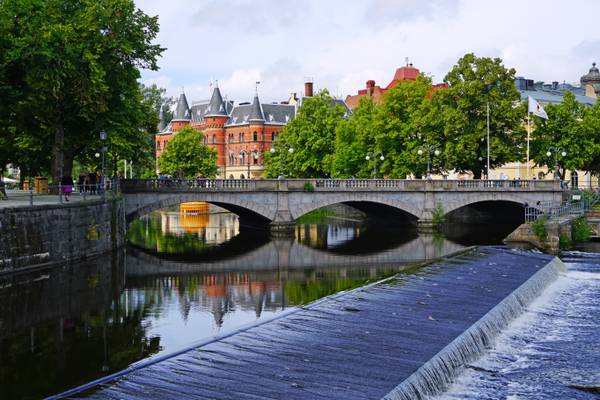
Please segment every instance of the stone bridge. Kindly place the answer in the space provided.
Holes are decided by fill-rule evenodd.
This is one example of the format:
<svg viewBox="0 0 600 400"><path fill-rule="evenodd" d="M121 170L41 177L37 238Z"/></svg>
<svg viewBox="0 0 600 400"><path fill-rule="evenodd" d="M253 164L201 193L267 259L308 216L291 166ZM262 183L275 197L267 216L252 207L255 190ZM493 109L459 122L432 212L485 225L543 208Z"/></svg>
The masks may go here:
<svg viewBox="0 0 600 400"><path fill-rule="evenodd" d="M269 223L273 231L284 231L289 229L297 218L315 209L339 203L344 203L369 212L377 212L384 216L396 214L401 214L423 227L431 226L433 209L439 204L446 214L463 207L480 202L507 202L533 205L539 202L561 202L564 192L559 181L541 180L521 181L499 180L393 180L389 179L341 180L320 179L252 180L162 180L153 179L149 180L121 180L121 188L124 199L126 217L128 221L157 209L192 201L202 201L214 204L240 215L240 220L252 223Z"/></svg>

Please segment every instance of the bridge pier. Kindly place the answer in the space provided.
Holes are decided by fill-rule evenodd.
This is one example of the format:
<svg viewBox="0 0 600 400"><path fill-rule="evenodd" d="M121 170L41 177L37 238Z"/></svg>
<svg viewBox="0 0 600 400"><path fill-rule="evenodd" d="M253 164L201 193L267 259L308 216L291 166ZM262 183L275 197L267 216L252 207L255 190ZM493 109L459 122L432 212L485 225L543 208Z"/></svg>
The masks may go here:
<svg viewBox="0 0 600 400"><path fill-rule="evenodd" d="M292 217L288 209L283 211L278 211L275 216L272 222L269 224L270 228L270 233L272 237L281 238L294 237L294 232L295 222Z"/></svg>
<svg viewBox="0 0 600 400"><path fill-rule="evenodd" d="M434 231L435 227L431 218L426 219L422 218L417 221L417 232L422 233L430 233Z"/></svg>

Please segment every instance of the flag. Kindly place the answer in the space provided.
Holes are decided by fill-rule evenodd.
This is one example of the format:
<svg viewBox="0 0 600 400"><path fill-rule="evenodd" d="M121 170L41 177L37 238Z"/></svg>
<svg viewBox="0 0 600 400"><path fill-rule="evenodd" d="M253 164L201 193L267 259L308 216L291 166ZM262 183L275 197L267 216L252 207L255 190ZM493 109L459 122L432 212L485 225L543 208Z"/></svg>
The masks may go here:
<svg viewBox="0 0 600 400"><path fill-rule="evenodd" d="M533 98L530 95L528 98L528 112L539 117L547 120L548 116L546 112L542 106Z"/></svg>

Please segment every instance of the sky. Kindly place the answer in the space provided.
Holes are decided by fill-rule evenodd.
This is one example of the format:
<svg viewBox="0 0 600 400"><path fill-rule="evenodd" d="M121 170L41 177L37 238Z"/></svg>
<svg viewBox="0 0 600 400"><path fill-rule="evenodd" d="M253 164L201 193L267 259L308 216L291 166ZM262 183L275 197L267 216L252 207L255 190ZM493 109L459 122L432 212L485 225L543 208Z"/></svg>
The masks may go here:
<svg viewBox="0 0 600 400"><path fill-rule="evenodd" d="M390 82L396 68L406 65L406 59L439 83L460 57L471 51L478 56L499 57L507 67L516 68L517 74L535 80L577 82L595 60L600 63L600 30L598 26L600 0L169 0L134 0L147 15L159 15L160 32L156 42L167 48L159 61L160 71L142 71L142 83L162 86L170 96L178 96L183 88L190 102L210 98L211 82L218 81L222 94L237 102L252 101L256 80L261 101L285 101L292 92L302 93L305 78L313 79L315 90L327 88L332 95L343 98L364 88L366 80L373 79L383 87Z"/></svg>

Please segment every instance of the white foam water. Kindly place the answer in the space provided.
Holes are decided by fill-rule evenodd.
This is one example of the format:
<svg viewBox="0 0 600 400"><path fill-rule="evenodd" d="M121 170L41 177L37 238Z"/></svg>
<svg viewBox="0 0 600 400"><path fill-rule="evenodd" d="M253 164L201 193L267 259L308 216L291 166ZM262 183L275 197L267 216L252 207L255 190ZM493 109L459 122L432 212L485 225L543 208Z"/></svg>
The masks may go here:
<svg viewBox="0 0 600 400"><path fill-rule="evenodd" d="M567 264L567 271L548 287L540 297L498 337L493 348L463 371L445 393L434 398L438 400L479 399L598 399L598 395L593 392L600 384L600 263L598 259L590 264L591 255L570 253L579 259Z"/></svg>
<svg viewBox="0 0 600 400"><path fill-rule="evenodd" d="M384 399L403 400L425 399L441 393L453 380L462 371L494 344L496 337L518 317L522 315L530 304L543 292L545 288L557 279L559 275L564 269L564 265L559 259L555 258L523 284L463 333L384 397Z"/></svg>

